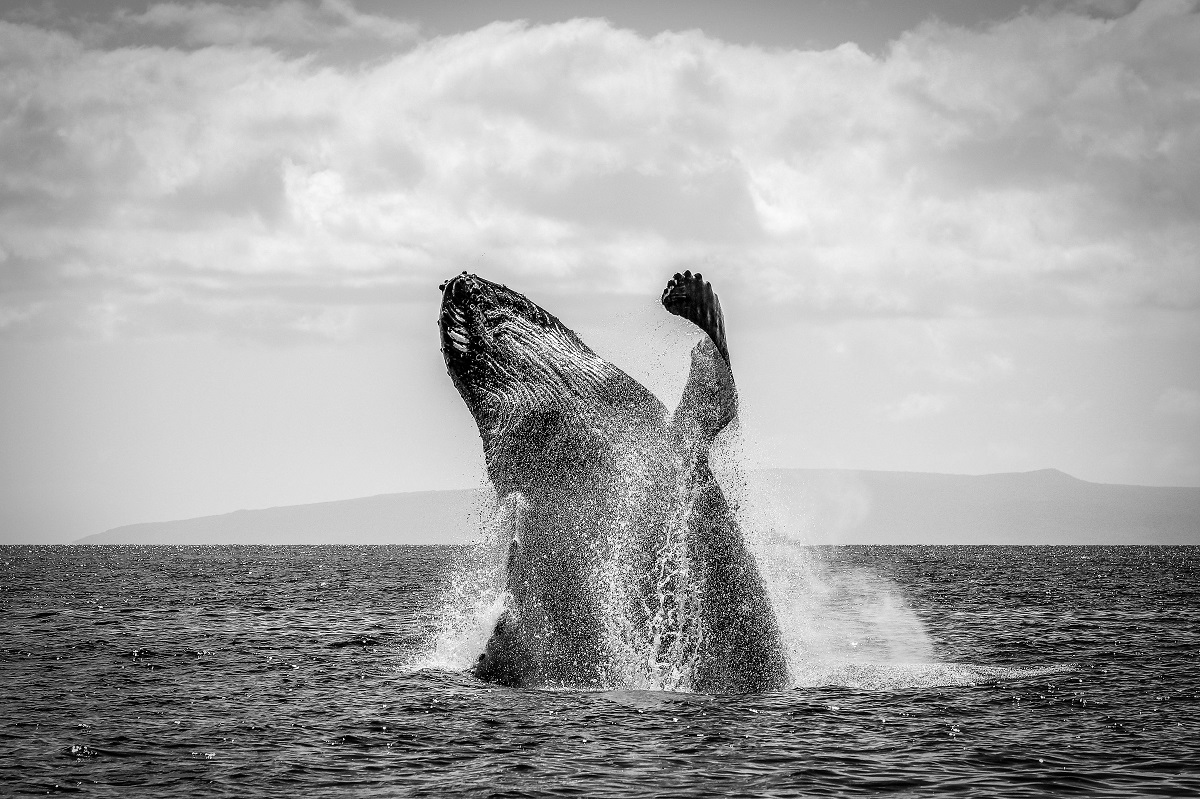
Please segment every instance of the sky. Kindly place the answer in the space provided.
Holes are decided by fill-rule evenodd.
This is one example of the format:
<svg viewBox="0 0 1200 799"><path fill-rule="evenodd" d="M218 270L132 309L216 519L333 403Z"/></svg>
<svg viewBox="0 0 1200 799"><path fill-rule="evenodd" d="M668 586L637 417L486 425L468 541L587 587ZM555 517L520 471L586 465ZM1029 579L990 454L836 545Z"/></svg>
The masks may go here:
<svg viewBox="0 0 1200 799"><path fill-rule="evenodd" d="M745 459L750 466L905 470L974 474L1058 468L1085 481L1200 486L1200 13L1192 0L775 2L270 2L254 3L0 2L0 542L65 542L119 525L401 491L476 486L484 479L478 435L441 362L436 325L440 281L466 269L524 292L674 406L696 333L657 306L662 286L675 270L702 271L721 295L741 399Z"/></svg>

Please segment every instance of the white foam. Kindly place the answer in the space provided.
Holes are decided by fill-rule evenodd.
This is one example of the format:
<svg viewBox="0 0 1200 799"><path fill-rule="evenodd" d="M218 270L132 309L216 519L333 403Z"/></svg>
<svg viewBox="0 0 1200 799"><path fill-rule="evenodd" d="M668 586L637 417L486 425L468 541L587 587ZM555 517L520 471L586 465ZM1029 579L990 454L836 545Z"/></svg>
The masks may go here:
<svg viewBox="0 0 1200 799"><path fill-rule="evenodd" d="M806 671L796 676L794 688L844 687L862 690L887 692L910 689L988 684L1004 680L1027 679L1066 673L1076 670L1073 664L1061 664L1022 669L969 664L945 663L851 663L827 661L811 663Z"/></svg>

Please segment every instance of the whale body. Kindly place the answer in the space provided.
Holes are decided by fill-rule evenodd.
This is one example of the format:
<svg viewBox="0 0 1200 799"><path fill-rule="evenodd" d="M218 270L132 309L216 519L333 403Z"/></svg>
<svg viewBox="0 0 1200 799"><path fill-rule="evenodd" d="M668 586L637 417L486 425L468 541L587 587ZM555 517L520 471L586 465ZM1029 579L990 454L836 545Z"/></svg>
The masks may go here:
<svg viewBox="0 0 1200 799"><path fill-rule="evenodd" d="M675 275L662 295L666 310L694 321L707 335L692 350L689 376L679 405L673 414L645 387L591 350L558 319L520 293L466 272L443 283L439 327L447 371L478 425L490 481L513 521L506 554L505 607L474 669L480 679L520 687L656 687L714 693L748 693L783 688L789 680L779 630L760 575L708 461L714 438L736 417L737 399L718 299L701 275Z"/></svg>

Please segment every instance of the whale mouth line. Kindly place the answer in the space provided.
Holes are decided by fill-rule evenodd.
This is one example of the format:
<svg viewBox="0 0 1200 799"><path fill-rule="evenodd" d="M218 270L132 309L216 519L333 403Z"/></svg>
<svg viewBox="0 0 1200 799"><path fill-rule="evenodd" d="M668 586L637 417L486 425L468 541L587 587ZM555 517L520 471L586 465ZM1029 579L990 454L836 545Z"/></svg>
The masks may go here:
<svg viewBox="0 0 1200 799"><path fill-rule="evenodd" d="M458 359L475 357L478 353L476 344L481 336L473 332L469 313L483 299L471 276L464 272L442 283L438 288L444 293L439 318L439 325L442 336L442 348L447 357Z"/></svg>

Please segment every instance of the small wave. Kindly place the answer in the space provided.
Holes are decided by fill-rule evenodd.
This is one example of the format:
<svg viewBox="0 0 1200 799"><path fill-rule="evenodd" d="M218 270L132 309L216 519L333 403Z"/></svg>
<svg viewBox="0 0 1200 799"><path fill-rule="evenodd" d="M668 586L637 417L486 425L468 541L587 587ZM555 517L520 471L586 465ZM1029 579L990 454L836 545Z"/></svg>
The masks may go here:
<svg viewBox="0 0 1200 799"><path fill-rule="evenodd" d="M374 637L364 636L358 636L349 639L332 642L326 645L327 648L333 648L337 649L354 646L361 647L366 647L379 645L380 641Z"/></svg>

